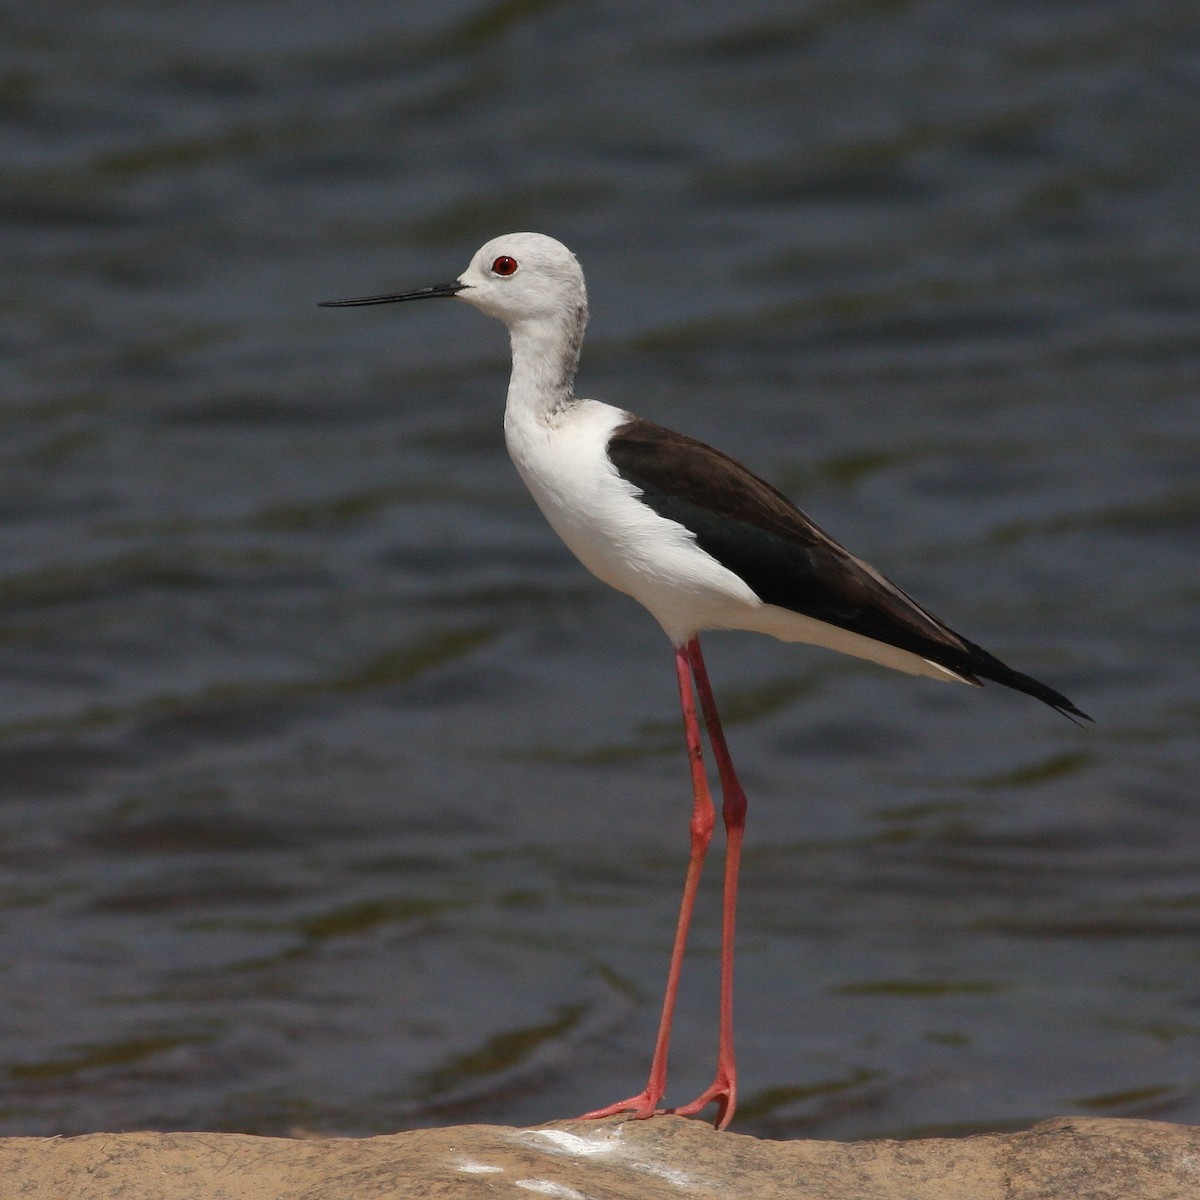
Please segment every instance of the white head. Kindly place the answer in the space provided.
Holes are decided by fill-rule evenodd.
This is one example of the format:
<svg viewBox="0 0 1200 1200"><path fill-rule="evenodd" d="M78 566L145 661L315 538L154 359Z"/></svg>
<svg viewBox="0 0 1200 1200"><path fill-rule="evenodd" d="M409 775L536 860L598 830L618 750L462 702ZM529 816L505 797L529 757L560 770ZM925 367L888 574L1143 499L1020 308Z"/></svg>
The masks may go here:
<svg viewBox="0 0 1200 1200"><path fill-rule="evenodd" d="M557 240L538 233L514 233L490 240L478 251L458 281L463 286L458 297L511 326L525 320L570 318L573 325L580 309L586 311L586 292L582 270L573 253Z"/></svg>
<svg viewBox="0 0 1200 1200"><path fill-rule="evenodd" d="M325 307L374 304L438 297L456 297L505 322L510 329L529 321L552 322L580 332L587 315L587 299L582 271L576 257L561 242L542 234L526 232L501 236L486 243L474 256L466 271L455 281L413 291L326 302Z"/></svg>

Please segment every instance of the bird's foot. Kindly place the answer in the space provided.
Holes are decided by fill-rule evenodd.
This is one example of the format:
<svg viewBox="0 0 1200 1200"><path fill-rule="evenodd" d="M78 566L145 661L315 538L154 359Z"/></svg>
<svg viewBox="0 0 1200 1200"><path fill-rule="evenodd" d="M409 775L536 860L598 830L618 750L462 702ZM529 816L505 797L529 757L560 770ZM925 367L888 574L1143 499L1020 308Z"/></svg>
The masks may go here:
<svg viewBox="0 0 1200 1200"><path fill-rule="evenodd" d="M682 1116L693 1116L714 1100L719 1104L714 1126L718 1130L724 1130L733 1118L736 1105L736 1078L720 1073L711 1085L693 1101L685 1105L665 1110L670 1114Z"/></svg>
<svg viewBox="0 0 1200 1200"><path fill-rule="evenodd" d="M647 1087L642 1093L599 1109L582 1114L578 1119L583 1120L599 1119L623 1113L631 1114L635 1119L643 1120L655 1115L663 1115L667 1110L657 1107L662 1097L661 1091L656 1093Z"/></svg>

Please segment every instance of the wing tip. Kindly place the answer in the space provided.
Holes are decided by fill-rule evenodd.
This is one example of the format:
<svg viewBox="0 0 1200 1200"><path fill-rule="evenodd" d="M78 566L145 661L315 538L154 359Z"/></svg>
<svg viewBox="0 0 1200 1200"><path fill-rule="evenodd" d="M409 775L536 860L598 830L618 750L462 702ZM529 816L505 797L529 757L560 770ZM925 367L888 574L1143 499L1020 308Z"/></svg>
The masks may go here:
<svg viewBox="0 0 1200 1200"><path fill-rule="evenodd" d="M1094 718L1078 707L1062 693L1031 677L1016 671L994 659L986 667L978 672L984 678L1021 692L1041 701L1082 729L1084 723L1095 724Z"/></svg>
<svg viewBox="0 0 1200 1200"><path fill-rule="evenodd" d="M1095 719L1088 714L1060 695L1061 703L1050 703L1052 707L1078 727L1083 728L1085 723L1095 724Z"/></svg>
<svg viewBox="0 0 1200 1200"><path fill-rule="evenodd" d="M950 669L966 682L981 686L984 680L993 682L1028 695L1044 703L1081 728L1084 723L1095 724L1095 720L1062 693L1034 678L1014 669L977 645L964 640L972 657L966 662L956 663Z"/></svg>

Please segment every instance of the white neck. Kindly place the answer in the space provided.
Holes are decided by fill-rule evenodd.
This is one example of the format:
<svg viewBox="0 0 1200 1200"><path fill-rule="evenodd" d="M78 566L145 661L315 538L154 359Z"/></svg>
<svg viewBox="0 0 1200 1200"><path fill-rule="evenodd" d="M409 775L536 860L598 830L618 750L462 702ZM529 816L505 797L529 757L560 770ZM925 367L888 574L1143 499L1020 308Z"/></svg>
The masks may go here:
<svg viewBox="0 0 1200 1200"><path fill-rule="evenodd" d="M575 402L573 387L587 315L586 303L572 311L551 317L527 318L509 326L512 357L512 369L508 391L505 422L553 424L560 415Z"/></svg>

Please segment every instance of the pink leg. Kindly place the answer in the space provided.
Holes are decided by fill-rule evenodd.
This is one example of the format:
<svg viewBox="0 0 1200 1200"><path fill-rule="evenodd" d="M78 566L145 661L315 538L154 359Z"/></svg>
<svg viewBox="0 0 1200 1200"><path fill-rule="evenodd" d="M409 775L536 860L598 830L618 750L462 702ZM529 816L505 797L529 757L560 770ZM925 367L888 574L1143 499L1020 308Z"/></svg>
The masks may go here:
<svg viewBox="0 0 1200 1200"><path fill-rule="evenodd" d="M723 794L723 818L727 839L723 900L718 1059L714 1081L696 1100L672 1111L684 1116L695 1113L715 1099L719 1104L715 1128L724 1129L732 1119L736 1106L737 1076L733 1042L733 970L736 905L741 846L745 824L747 804L744 792L737 778L724 736L698 639L694 637L686 649L718 770Z"/></svg>
<svg viewBox="0 0 1200 1200"><path fill-rule="evenodd" d="M580 1119L598 1118L628 1112L641 1120L662 1111L658 1107L666 1088L668 1054L673 1016L687 937L704 860L715 824L715 812L704 770L702 744L689 670L690 647L696 644L694 640L685 647L676 647L675 659L692 781L694 801L690 826L691 846L688 867L672 953L662 1011L648 1082L643 1092L630 1098L584 1114Z"/></svg>

